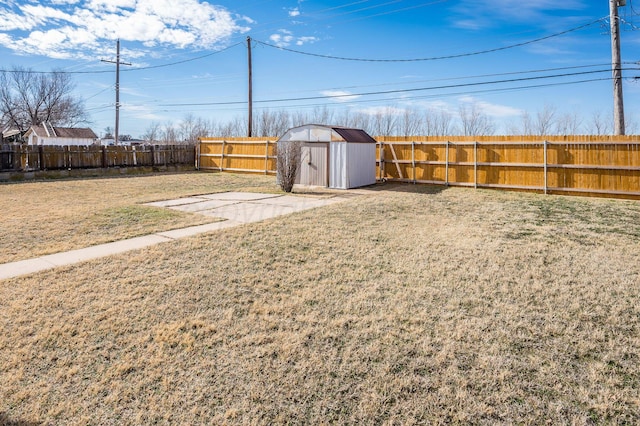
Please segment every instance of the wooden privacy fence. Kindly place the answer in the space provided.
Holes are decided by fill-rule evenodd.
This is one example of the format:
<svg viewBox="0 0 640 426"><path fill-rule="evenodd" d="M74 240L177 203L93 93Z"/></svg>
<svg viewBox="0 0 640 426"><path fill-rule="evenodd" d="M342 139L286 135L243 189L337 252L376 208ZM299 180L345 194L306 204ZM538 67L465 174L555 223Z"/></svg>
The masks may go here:
<svg viewBox="0 0 640 426"><path fill-rule="evenodd" d="M208 170L271 174L276 174L276 138L229 138L225 139L201 138L196 150L197 164L198 169Z"/></svg>
<svg viewBox="0 0 640 426"><path fill-rule="evenodd" d="M155 167L186 164L195 165L195 147L191 145L151 145L129 146L101 146L97 145L81 146L53 146L45 145L41 146L25 145L2 145L0 151L0 166L2 171L25 171L124 167L135 167L146 166Z"/></svg>
<svg viewBox="0 0 640 426"><path fill-rule="evenodd" d="M379 180L383 180L471 187L524 190L551 193L594 195L616 197L640 198L640 136L572 136L539 138L518 136L497 137L459 137L447 139L432 137L414 137L378 138L376 164L372 164ZM245 138L213 139L201 139L197 152L197 168L209 170L276 174L275 139Z"/></svg>

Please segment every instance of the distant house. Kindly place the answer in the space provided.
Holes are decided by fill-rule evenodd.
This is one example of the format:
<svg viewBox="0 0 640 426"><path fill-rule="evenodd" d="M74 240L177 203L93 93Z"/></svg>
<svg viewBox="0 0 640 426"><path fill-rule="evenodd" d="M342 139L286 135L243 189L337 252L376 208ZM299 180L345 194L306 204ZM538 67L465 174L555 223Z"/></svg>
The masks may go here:
<svg viewBox="0 0 640 426"><path fill-rule="evenodd" d="M32 126L23 136L28 145L91 145L99 142L98 136L89 128L71 128L57 127L47 123Z"/></svg>
<svg viewBox="0 0 640 426"><path fill-rule="evenodd" d="M20 130L8 128L2 132L2 138L1 142L4 143L19 143L21 140L22 135L20 131Z"/></svg>

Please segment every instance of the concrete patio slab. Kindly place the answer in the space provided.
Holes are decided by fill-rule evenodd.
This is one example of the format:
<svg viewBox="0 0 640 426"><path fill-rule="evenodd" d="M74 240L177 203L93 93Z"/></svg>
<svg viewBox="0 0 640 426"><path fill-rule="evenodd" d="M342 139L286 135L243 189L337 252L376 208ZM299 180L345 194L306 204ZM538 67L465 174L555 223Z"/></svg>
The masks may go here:
<svg viewBox="0 0 640 426"><path fill-rule="evenodd" d="M200 234L224 229L244 224L257 222L279 216L323 206L350 199L346 196L322 197L314 197L272 194L227 192L155 202L146 205L168 208L226 219L218 222L155 233L148 235L45 256L8 263L0 265L0 279L7 279L68 265L121 253Z"/></svg>
<svg viewBox="0 0 640 426"><path fill-rule="evenodd" d="M200 202L174 206L168 207L174 210L177 210L185 212L196 212L213 209L224 206L237 203L237 201L223 200L200 200Z"/></svg>
<svg viewBox="0 0 640 426"><path fill-rule="evenodd" d="M148 203L146 203L143 205L158 207L170 207L191 204L206 201L202 198L198 197L186 197L177 199L160 201Z"/></svg>
<svg viewBox="0 0 640 426"><path fill-rule="evenodd" d="M279 194L251 193L250 193L246 192L225 192L221 193L206 194L199 197L210 199L221 200L243 201L247 201L280 197L282 196Z"/></svg>

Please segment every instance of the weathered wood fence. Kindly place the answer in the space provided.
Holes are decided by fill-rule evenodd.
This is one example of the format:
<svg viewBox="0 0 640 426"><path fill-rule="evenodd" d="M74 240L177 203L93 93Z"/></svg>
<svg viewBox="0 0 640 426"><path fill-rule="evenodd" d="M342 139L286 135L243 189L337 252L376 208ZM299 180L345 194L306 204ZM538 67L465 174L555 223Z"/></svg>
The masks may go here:
<svg viewBox="0 0 640 426"><path fill-rule="evenodd" d="M591 195L632 198L640 198L640 135L628 136L573 136L536 138L519 136L438 138L432 137L412 137L378 138L376 169L376 176L381 180L488 188L523 190L550 193ZM254 138L203 138L197 149L197 168L207 170L276 174L276 139Z"/></svg>
<svg viewBox="0 0 640 426"><path fill-rule="evenodd" d="M28 171L125 167L139 167L143 166L156 167L187 164L195 166L195 145L151 145L129 146L101 146L97 145L81 146L49 146L17 145L2 145L0 149L0 171Z"/></svg>

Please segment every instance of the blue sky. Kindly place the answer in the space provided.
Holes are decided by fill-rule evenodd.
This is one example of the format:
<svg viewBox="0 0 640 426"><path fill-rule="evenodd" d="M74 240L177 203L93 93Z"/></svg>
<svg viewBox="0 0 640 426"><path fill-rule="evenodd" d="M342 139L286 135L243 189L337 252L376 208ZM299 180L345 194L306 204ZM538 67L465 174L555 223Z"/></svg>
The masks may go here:
<svg viewBox="0 0 640 426"><path fill-rule="evenodd" d="M407 109L418 111L439 110L454 114L463 106L475 105L496 123L497 133L506 133L509 126L519 122L524 111L533 115L549 106L559 114L577 114L585 122L598 113L609 119L612 114L611 49L608 27L609 0L525 0L517 2L502 0L243 0L0 0L0 69L21 66L44 72L59 69L73 73L77 96L83 98L91 119L90 126L99 134L114 126L115 66L100 60L115 60L116 40L121 39L121 60L130 64L121 66L120 133L139 137L153 123L178 125L188 114L220 123L247 115L247 36L252 38L254 112L283 110L294 113L326 108L339 115L345 110L369 114L398 114ZM640 122L640 84L633 81L640 56L640 21L633 0L620 8L625 114L632 129Z"/></svg>

